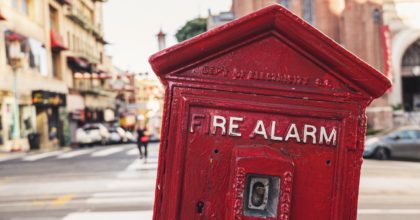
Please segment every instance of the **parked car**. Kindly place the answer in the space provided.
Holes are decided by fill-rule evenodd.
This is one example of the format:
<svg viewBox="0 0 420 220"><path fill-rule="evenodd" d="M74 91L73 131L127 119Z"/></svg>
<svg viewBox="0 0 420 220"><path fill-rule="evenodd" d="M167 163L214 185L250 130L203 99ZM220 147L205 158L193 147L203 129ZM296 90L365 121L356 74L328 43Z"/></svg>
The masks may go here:
<svg viewBox="0 0 420 220"><path fill-rule="evenodd" d="M113 144L114 143L121 143L122 141L122 139L119 133L115 130L110 129L109 132L110 132L110 136L109 143Z"/></svg>
<svg viewBox="0 0 420 220"><path fill-rule="evenodd" d="M82 128L78 128L76 131L76 141L79 146L79 147L83 147L89 145L87 146L92 146L94 143L90 135L88 135L86 131Z"/></svg>
<svg viewBox="0 0 420 220"><path fill-rule="evenodd" d="M111 134L110 138L110 142L113 143L125 143L134 142L136 141L134 135L129 131L127 131L120 127L111 127L109 130L110 134Z"/></svg>
<svg viewBox="0 0 420 220"><path fill-rule="evenodd" d="M120 143L127 142L126 134L125 130L120 127L112 127L109 129L109 133L111 134L110 142L113 143Z"/></svg>
<svg viewBox="0 0 420 220"><path fill-rule="evenodd" d="M104 144L108 143L108 142L110 138L110 134L107 129L104 125L97 123L94 124L88 124L84 126L83 125L83 129L86 134L91 140L92 144L100 144L104 145Z"/></svg>
<svg viewBox="0 0 420 220"><path fill-rule="evenodd" d="M132 132L128 131L126 131L126 136L127 140L129 143L133 143L136 142L136 138L134 134Z"/></svg>
<svg viewBox="0 0 420 220"><path fill-rule="evenodd" d="M378 135L372 137L368 137L365 142L365 148L363 156L367 158L374 158L382 160L388 159L392 157L405 158L415 158L420 159L420 126L408 126L406 127L402 127L398 129Z"/></svg>

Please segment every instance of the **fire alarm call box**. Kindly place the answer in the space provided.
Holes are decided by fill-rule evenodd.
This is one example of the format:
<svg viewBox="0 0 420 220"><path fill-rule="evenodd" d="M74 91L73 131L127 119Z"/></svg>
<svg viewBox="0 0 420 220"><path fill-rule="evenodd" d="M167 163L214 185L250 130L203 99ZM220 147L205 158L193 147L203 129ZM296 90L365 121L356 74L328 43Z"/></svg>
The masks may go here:
<svg viewBox="0 0 420 220"><path fill-rule="evenodd" d="M391 85L387 78L308 24L279 5L273 5L157 53L150 58L150 63L166 89L153 220L307 220L314 219L327 220L356 219L358 190L366 124L365 109L372 100L382 95Z"/></svg>

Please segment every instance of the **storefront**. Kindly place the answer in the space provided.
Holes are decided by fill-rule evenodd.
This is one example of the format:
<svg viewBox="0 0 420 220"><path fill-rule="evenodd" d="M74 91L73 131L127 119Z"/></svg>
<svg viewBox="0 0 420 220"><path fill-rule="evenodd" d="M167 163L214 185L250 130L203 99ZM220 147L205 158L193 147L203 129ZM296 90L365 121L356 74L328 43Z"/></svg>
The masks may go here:
<svg viewBox="0 0 420 220"><path fill-rule="evenodd" d="M28 135L36 131L35 124L35 107L29 103L25 101L24 94L18 102L18 127L19 133L18 131L19 138L14 140L12 136L13 128L14 124L13 119L13 113L14 115L13 107L16 103L16 101L10 92L4 91L0 91L0 151L25 151L29 150L29 144L27 139Z"/></svg>
<svg viewBox="0 0 420 220"><path fill-rule="evenodd" d="M86 123L102 123L110 125L116 122L115 111L115 100L111 94L93 94L85 93L84 97L85 103L85 117Z"/></svg>
<svg viewBox="0 0 420 220"><path fill-rule="evenodd" d="M32 92L32 102L36 109L36 127L37 132L40 136L41 148L51 148L68 145L70 141L70 133L67 113L66 108L66 95L64 94L41 90L37 90Z"/></svg>

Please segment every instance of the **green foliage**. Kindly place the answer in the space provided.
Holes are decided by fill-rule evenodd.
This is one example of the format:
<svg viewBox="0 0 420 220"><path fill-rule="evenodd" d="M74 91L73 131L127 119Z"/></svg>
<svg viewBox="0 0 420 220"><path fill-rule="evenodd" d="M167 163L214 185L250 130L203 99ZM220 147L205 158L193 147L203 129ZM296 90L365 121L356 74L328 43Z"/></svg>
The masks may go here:
<svg viewBox="0 0 420 220"><path fill-rule="evenodd" d="M181 42L191 38L206 31L207 29L207 19L205 18L197 18L187 22L181 29L177 31L176 35L175 35L179 43L180 42Z"/></svg>

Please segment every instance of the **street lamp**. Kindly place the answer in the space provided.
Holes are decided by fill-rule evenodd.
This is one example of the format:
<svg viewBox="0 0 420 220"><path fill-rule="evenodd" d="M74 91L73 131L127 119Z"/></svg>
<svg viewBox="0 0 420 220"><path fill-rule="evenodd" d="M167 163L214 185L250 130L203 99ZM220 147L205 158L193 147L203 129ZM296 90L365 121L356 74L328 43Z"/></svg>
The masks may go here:
<svg viewBox="0 0 420 220"><path fill-rule="evenodd" d="M18 34L14 33L13 33L8 36L8 40L10 41L9 50L10 64L12 68L13 72L13 93L15 101L14 100L13 111L12 135L13 143L12 150L17 150L19 149L18 140L20 137L19 114L18 102L17 81L17 73L18 69L22 66L22 62L24 55L21 50L21 44L20 42L21 38Z"/></svg>

